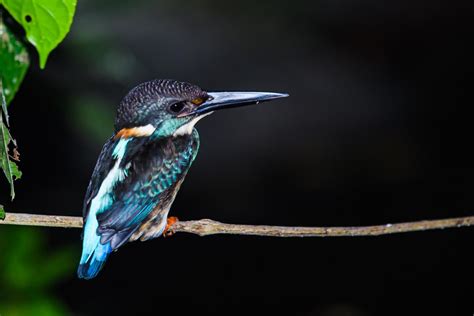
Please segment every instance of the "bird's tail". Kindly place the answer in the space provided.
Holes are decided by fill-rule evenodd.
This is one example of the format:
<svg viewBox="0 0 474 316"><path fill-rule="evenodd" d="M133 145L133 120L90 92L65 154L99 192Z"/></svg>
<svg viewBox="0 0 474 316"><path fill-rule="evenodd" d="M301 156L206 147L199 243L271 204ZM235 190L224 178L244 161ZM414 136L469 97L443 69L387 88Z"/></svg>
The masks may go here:
<svg viewBox="0 0 474 316"><path fill-rule="evenodd" d="M97 276L97 275L103 266L108 256L112 252L112 248L109 242L102 244L98 242L93 250L91 254L83 252L77 273L79 278L87 279L91 279Z"/></svg>

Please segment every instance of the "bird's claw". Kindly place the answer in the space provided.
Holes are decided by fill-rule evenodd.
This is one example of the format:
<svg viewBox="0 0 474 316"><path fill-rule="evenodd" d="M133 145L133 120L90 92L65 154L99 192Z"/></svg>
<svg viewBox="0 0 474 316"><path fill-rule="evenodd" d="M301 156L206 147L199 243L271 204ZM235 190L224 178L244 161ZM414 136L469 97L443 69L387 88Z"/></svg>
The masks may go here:
<svg viewBox="0 0 474 316"><path fill-rule="evenodd" d="M168 217L166 226L162 234L164 238L165 237L169 237L175 234L174 228L173 230L171 226L180 220L176 217Z"/></svg>

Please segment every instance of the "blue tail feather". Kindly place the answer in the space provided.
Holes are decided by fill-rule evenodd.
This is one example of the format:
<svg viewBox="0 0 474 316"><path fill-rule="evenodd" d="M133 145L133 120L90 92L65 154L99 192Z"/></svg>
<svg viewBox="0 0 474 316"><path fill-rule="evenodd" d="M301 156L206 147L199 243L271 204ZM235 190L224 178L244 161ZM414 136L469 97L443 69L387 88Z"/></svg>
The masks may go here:
<svg viewBox="0 0 474 316"><path fill-rule="evenodd" d="M97 276L97 275L103 266L108 256L112 251L112 247L110 246L110 242L104 244L98 243L92 254L87 256L83 256L79 265L77 273L79 278L87 279L91 279Z"/></svg>

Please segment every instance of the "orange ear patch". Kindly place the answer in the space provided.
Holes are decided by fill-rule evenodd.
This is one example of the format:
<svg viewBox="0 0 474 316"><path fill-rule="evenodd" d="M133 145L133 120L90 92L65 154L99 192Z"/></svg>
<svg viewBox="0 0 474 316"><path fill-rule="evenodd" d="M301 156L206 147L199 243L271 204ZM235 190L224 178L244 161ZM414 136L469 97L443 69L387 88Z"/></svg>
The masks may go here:
<svg viewBox="0 0 474 316"><path fill-rule="evenodd" d="M114 138L116 139L121 138L140 137L144 137L152 135L155 130L154 126L150 124L147 124L149 125L130 128L126 128L122 129L115 134Z"/></svg>

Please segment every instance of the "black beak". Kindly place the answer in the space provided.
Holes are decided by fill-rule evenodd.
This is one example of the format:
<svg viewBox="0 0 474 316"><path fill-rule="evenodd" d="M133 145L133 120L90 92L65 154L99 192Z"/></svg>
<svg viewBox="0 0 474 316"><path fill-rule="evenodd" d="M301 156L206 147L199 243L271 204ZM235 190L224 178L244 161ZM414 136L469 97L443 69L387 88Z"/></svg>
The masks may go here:
<svg viewBox="0 0 474 316"><path fill-rule="evenodd" d="M269 101L275 99L284 98L290 96L287 94L276 93L262 92L212 92L208 94L209 98L192 112L186 115L198 114L200 115L217 110L229 108L236 107L244 106Z"/></svg>

